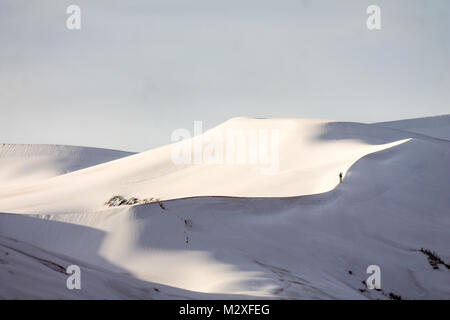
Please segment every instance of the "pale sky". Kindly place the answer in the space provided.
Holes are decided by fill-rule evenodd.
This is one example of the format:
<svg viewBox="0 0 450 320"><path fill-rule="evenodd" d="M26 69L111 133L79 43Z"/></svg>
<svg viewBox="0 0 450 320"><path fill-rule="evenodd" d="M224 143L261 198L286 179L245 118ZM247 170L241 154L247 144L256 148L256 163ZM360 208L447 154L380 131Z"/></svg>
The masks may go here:
<svg viewBox="0 0 450 320"><path fill-rule="evenodd" d="M202 120L206 129L237 116L316 118L364 122L376 122L450 113L450 0L402 1L242 0L172 0L112 1L50 0L46 1L0 0L0 143L46 143L94 146L133 151L144 151L170 142L171 132L179 127L193 130L193 120ZM381 30L371 31L366 28L366 9L371 3L381 7ZM81 30L67 30L66 25L66 9L71 3L81 7Z"/></svg>

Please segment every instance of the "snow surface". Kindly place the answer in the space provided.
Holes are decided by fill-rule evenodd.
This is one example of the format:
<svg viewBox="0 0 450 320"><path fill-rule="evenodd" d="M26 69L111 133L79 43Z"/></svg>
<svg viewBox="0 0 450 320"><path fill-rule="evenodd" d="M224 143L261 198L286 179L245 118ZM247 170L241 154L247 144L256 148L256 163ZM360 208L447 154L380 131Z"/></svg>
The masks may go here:
<svg viewBox="0 0 450 320"><path fill-rule="evenodd" d="M450 141L406 130L408 119L399 129L378 124L348 123L301 119L257 119L235 118L193 139L198 141L228 129L280 129L279 173L265 176L257 166L229 164L174 165L171 159L174 144L68 173L0 189L0 298L98 298L119 299L214 298L362 299L388 299L390 292L408 299L450 298L450 271L443 265L433 269L420 249L426 248L437 253L445 263L450 263ZM107 208L102 204L114 195L161 198L162 203ZM75 263L82 267L82 290L68 290L65 285L66 277L54 264L64 267ZM381 291L367 290L362 282L367 279L366 268L374 264L381 267ZM344 171L344 182L338 185L338 174ZM416 128L419 120L413 119Z"/></svg>
<svg viewBox="0 0 450 320"><path fill-rule="evenodd" d="M412 132L424 134L429 136L443 139L450 140L450 115L441 115L443 116L438 116L423 118L412 119L396 121L388 122L377 123L377 125L389 128L399 129Z"/></svg>
<svg viewBox="0 0 450 320"><path fill-rule="evenodd" d="M210 140L206 137L224 136L228 130L279 130L279 171L272 175L260 172L269 165L255 165L247 163L240 165L235 163L213 164L208 163L179 165L172 162L172 152L181 142L87 168L27 185L8 189L0 193L0 208L6 212L25 213L63 213L98 210L103 209L103 203L116 194L126 197L169 199L204 196L279 197L305 195L330 191L337 185L339 172L346 172L355 161L369 153L385 149L406 141L409 135L379 135L374 144L359 140L358 134L364 138L365 125L352 137L344 139L336 139L338 134L348 129L353 124L343 124L342 128L326 121L295 119L257 119L235 118L193 139L206 149Z"/></svg>
<svg viewBox="0 0 450 320"><path fill-rule="evenodd" d="M30 145L8 144L0 144L0 187L25 184L45 179L78 170L95 165L127 156L133 153L113 150L85 147L57 145Z"/></svg>

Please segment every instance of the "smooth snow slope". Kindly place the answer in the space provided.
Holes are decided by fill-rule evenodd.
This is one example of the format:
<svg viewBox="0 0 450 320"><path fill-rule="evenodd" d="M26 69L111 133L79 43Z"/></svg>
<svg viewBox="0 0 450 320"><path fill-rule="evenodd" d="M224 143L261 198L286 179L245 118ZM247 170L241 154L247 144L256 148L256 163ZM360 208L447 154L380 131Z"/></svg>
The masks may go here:
<svg viewBox="0 0 450 320"><path fill-rule="evenodd" d="M199 196L285 197L319 193L331 190L337 185L339 172L345 173L352 164L360 158L370 153L388 148L404 142L411 137L400 134L379 135L374 144L360 140L367 126L362 128L362 134L356 134L348 139L339 139L339 135L356 124L344 123L335 130L336 123L316 120L294 119L257 119L235 118L203 134L192 139L193 146L197 144L207 149L212 138L226 135L229 131L246 130L279 132L279 147L274 152L279 170L274 174L264 174L263 170L271 165L266 164L256 165L247 163L199 164L175 164L172 160L172 152L181 142L127 157L35 183L23 187L0 190L0 211L20 213L57 213L99 210L103 207L103 203L115 195L121 195L127 197L170 199Z"/></svg>
<svg viewBox="0 0 450 320"><path fill-rule="evenodd" d="M420 118L403 120L387 122L375 123L377 125L389 128L398 129L409 131L426 135L433 137L450 140L450 115L441 115L432 117Z"/></svg>
<svg viewBox="0 0 450 320"><path fill-rule="evenodd" d="M242 297L290 298L389 299L389 292L407 298L450 298L450 271L442 263L437 270L432 268L420 248L435 251L445 263L450 264L450 197L450 142L418 134L366 124L293 120L317 129L312 135L311 130L286 131L297 135L285 139L292 143L303 143L305 154L326 155L328 159L317 158L317 168L312 158L302 164L318 174L309 176L319 178L325 164L329 164L333 173L340 168L334 158L347 153L343 148L367 150L384 143L407 140L375 153L368 152L360 158L352 159L343 183L325 193L285 198L254 198L204 197L163 201L165 210L157 204L86 210L86 206L76 209L75 202L69 203L74 212L62 214L50 204L48 212L44 206L29 205L41 214L0 214L0 237L34 245L52 254L46 259L59 259L64 254L66 263L72 259L103 270L104 276L96 274L102 290L88 289L79 295L102 297L132 297L149 298L149 293L144 291L141 296L136 288L151 288L156 283L186 290L179 297L199 298L198 292L212 294L207 298L226 298L230 294ZM45 273L52 280L30 278L45 289L40 297L68 297L64 278ZM41 291L32 286L22 286L0 267L0 279L7 284L8 292L19 292L15 296L39 296ZM362 283L367 277L366 267L374 264L381 267L382 291L367 291ZM140 157L132 156L97 167L108 172L112 166L126 169L120 163ZM65 175L83 179L96 167ZM248 174L240 178L229 174L229 185L240 183ZM21 268L26 262L0 258ZM279 158L288 157L294 148L284 148ZM267 187L276 192L284 185L274 184ZM106 285L114 274L118 280L114 285ZM85 184L91 193L104 186L100 184L95 188ZM195 174L199 175L206 167L198 166ZM139 285L133 284L131 277L143 281ZM148 162L147 152L141 159L144 164ZM287 179L277 181L289 184ZM132 160L137 168L139 161ZM36 255L45 254L35 250ZM209 182L214 187L214 179Z"/></svg>
<svg viewBox="0 0 450 320"><path fill-rule="evenodd" d="M0 299L122 299L218 299L216 295L197 293L169 287L154 283L142 281L134 278L126 272L119 273L106 270L83 262L75 258L53 253L20 241L0 237ZM70 265L78 265L82 271L82 283L81 290L68 290L65 286L67 279L66 268ZM245 299L247 296L225 296L221 294L220 298L235 299Z"/></svg>
<svg viewBox="0 0 450 320"><path fill-rule="evenodd" d="M33 183L59 175L82 169L102 163L131 155L133 153L113 150L85 147L58 145L35 145L13 144L0 144L0 188L7 186L20 185Z"/></svg>

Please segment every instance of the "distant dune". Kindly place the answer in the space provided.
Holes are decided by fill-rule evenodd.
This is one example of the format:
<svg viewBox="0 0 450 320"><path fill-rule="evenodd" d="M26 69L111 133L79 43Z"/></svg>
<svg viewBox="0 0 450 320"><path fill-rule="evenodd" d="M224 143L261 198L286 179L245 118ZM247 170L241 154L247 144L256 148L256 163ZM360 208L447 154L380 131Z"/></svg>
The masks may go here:
<svg viewBox="0 0 450 320"><path fill-rule="evenodd" d="M36 145L14 144L0 144L0 187L34 182L59 175L82 169L102 163L131 155L133 153L120 151L96 148L58 145Z"/></svg>
<svg viewBox="0 0 450 320"><path fill-rule="evenodd" d="M387 122L376 123L377 125L390 128L399 129L412 132L424 134L429 136L443 139L450 140L450 115L441 115L432 117L420 118L403 120Z"/></svg>

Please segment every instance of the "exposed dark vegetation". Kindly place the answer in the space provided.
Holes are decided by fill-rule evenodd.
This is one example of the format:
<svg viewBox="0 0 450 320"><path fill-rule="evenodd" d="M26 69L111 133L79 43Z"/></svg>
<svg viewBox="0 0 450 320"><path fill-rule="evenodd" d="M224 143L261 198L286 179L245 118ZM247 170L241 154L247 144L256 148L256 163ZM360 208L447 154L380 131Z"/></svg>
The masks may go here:
<svg viewBox="0 0 450 320"><path fill-rule="evenodd" d="M192 227L192 221L189 219L184 219L184 222L186 229L191 229Z"/></svg>
<svg viewBox="0 0 450 320"><path fill-rule="evenodd" d="M381 293L383 296L387 297L392 300L402 300L402 299L401 295L398 295L392 292L391 292L388 294L383 290L380 288L375 288L374 290ZM368 292L369 290L367 284L365 280L361 281L361 283L366 287L364 288L359 288L358 290L362 293Z"/></svg>
<svg viewBox="0 0 450 320"><path fill-rule="evenodd" d="M429 263L433 268L434 269L439 269L439 265L443 265L444 266L448 269L450 270L450 264L445 263L437 254L437 253L430 251L432 250L422 248L421 247L420 252L427 256L427 259Z"/></svg>
<svg viewBox="0 0 450 320"><path fill-rule="evenodd" d="M159 200L156 200L156 201L159 205L162 210L166 210L166 208L163 203Z"/></svg>
<svg viewBox="0 0 450 320"><path fill-rule="evenodd" d="M402 297L399 295L393 294L395 293L390 292L389 294L389 298L393 300L402 300Z"/></svg>
<svg viewBox="0 0 450 320"><path fill-rule="evenodd" d="M111 207L141 204L158 203L161 208L161 209L165 210L166 208L165 207L160 200L155 198L151 198L139 199L135 197L131 197L127 199L119 195L117 195L110 198L106 203L105 201L104 205Z"/></svg>

